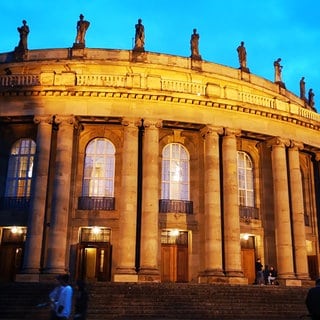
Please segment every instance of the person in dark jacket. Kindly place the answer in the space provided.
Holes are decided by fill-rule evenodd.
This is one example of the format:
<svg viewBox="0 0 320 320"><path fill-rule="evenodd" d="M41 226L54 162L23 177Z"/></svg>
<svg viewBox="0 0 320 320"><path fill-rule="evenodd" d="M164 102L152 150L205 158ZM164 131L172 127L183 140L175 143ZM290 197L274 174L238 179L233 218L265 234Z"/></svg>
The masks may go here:
<svg viewBox="0 0 320 320"><path fill-rule="evenodd" d="M75 310L74 319L77 320L85 320L87 315L88 295L88 293L86 287L85 282L81 280L78 280L76 284L77 285L77 289L75 301Z"/></svg>
<svg viewBox="0 0 320 320"><path fill-rule="evenodd" d="M320 278L318 278L315 283L315 287L309 289L306 299L306 305L309 312L312 320L320 320Z"/></svg>

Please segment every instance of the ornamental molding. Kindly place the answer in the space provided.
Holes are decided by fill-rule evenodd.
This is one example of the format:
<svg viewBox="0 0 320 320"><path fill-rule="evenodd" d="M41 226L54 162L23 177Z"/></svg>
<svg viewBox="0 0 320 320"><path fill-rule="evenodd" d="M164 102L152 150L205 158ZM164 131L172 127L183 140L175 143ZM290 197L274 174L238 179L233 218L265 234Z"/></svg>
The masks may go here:
<svg viewBox="0 0 320 320"><path fill-rule="evenodd" d="M141 100L166 103L187 104L202 107L214 108L249 114L271 119L287 122L314 130L320 131L320 114L301 107L297 107L284 113L275 108L264 108L264 110L256 108L252 105L244 106L235 101L235 105L216 102L209 98L203 97L182 97L165 94L131 92L112 91L102 90L73 90L71 91L64 88L58 89L43 89L41 90L36 88L32 89L18 89L0 90L0 97L63 97L67 98L72 97L81 97L86 98L91 97L111 99Z"/></svg>

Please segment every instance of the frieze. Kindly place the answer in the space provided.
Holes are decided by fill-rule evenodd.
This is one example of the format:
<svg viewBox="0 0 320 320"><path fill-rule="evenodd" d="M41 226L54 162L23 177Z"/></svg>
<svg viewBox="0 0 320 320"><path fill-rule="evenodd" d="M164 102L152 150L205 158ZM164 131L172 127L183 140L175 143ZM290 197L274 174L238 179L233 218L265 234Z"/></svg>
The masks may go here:
<svg viewBox="0 0 320 320"><path fill-rule="evenodd" d="M43 96L84 97L91 97L127 99L148 100L172 103L197 105L205 107L223 109L246 113L268 118L276 119L281 121L290 122L297 125L320 131L320 119L320 114L301 107L293 107L289 115L285 115L277 113L277 108L273 108L269 111L265 110L259 110L254 108L253 105L246 106L235 104L234 105L230 104L220 103L209 100L197 98L187 98L161 94L152 94L120 92L111 92L91 90L92 91L84 90L75 91L63 90L35 90L17 89L15 90L10 90L0 91L0 96L38 96L45 97ZM294 117L295 115L308 120L298 119ZM319 124L311 123L310 121L315 121Z"/></svg>

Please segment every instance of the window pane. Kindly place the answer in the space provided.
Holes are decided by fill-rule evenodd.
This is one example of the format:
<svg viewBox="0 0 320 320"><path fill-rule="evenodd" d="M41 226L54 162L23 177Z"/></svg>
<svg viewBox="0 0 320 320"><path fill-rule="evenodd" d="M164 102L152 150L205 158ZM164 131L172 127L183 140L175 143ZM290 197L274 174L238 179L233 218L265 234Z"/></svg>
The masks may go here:
<svg viewBox="0 0 320 320"><path fill-rule="evenodd" d="M36 145L34 141L30 139L20 139L13 145L11 149L11 153L9 159L6 186L5 196L10 197L29 197L30 195L31 186L33 169L33 163L36 149Z"/></svg>
<svg viewBox="0 0 320 320"><path fill-rule="evenodd" d="M185 148L181 144L177 143L172 143L165 146L162 153L162 180L161 197L162 199L181 200L189 200L189 155Z"/></svg>
<svg viewBox="0 0 320 320"><path fill-rule="evenodd" d="M84 169L83 179L83 183L82 196L89 196L114 197L114 186L115 164L115 149L113 144L109 140L102 138L96 138L88 144L86 149Z"/></svg>
<svg viewBox="0 0 320 320"><path fill-rule="evenodd" d="M250 157L246 152L238 151L237 155L238 175L238 184L239 204L242 206L254 207L254 197L253 166L252 161Z"/></svg>

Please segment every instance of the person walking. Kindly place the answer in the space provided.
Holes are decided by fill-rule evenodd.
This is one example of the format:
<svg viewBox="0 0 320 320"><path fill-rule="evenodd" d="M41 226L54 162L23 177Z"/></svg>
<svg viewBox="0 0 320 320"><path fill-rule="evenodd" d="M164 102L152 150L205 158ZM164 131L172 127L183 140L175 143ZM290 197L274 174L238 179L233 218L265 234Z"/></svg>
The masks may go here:
<svg viewBox="0 0 320 320"><path fill-rule="evenodd" d="M59 282L59 286L56 287L49 295L50 300L52 304L51 316L50 320L57 320L61 319L65 320L69 319L71 314L72 308L72 298L73 292L72 288L69 284L69 274L58 275L57 279Z"/></svg>

